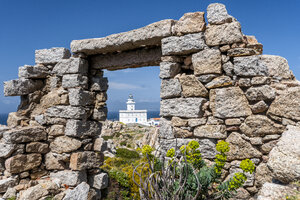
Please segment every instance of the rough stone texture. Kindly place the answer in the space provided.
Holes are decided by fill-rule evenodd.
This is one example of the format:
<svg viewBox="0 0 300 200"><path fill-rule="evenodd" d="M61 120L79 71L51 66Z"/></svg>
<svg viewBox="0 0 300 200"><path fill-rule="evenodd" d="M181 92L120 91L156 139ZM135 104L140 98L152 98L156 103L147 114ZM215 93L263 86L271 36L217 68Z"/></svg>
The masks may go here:
<svg viewBox="0 0 300 200"><path fill-rule="evenodd" d="M4 193L6 192L8 188L14 187L17 183L17 179L12 177L11 177L9 178L8 178L0 180L0 193Z"/></svg>
<svg viewBox="0 0 300 200"><path fill-rule="evenodd" d="M161 79L168 78L172 78L176 76L180 71L181 69L180 70L180 65L178 63L166 62L161 62L160 65L160 72L159 76Z"/></svg>
<svg viewBox="0 0 300 200"><path fill-rule="evenodd" d="M250 105L252 112L255 114L264 112L268 110L268 106L264 101L260 101L252 105Z"/></svg>
<svg viewBox="0 0 300 200"><path fill-rule="evenodd" d="M203 114L201 109L203 104L207 101L206 100L202 98L175 98L173 99L166 99L161 101L160 110L160 115L166 117L170 116L174 116L186 118L201 117L202 113Z"/></svg>
<svg viewBox="0 0 300 200"><path fill-rule="evenodd" d="M271 172L267 166L267 164L265 163L260 163L259 166L257 166L255 173L255 185L260 188L264 183L268 182L272 182L272 179Z"/></svg>
<svg viewBox="0 0 300 200"><path fill-rule="evenodd" d="M25 200L39 200L43 198L44 197L49 194L49 191L41 185L39 183L38 185L31 187L26 190L21 192L20 199Z"/></svg>
<svg viewBox="0 0 300 200"><path fill-rule="evenodd" d="M210 107L215 117L224 118L228 118L239 117L248 116L252 113L247 100L242 90L238 87L230 87L228 88L212 89L211 88L209 98L210 96Z"/></svg>
<svg viewBox="0 0 300 200"><path fill-rule="evenodd" d="M16 143L33 142L45 140L47 139L47 133L46 133L44 128L39 126L35 127L32 127L28 126L30 127L18 128L9 130L3 133L3 139L8 143Z"/></svg>
<svg viewBox="0 0 300 200"><path fill-rule="evenodd" d="M55 64L59 62L60 60L64 59L68 59L71 55L70 51L67 49L60 47L55 47L57 48L45 49L35 50L35 62L38 64Z"/></svg>
<svg viewBox="0 0 300 200"><path fill-rule="evenodd" d="M52 152L58 153L71 152L76 150L80 148L82 144L79 140L65 136L59 136L61 137L56 137L53 142L50 143L50 148Z"/></svg>
<svg viewBox="0 0 300 200"><path fill-rule="evenodd" d="M94 109L93 112L92 119L98 121L105 121L107 117L107 113L108 111L107 107L102 107L104 108Z"/></svg>
<svg viewBox="0 0 300 200"><path fill-rule="evenodd" d="M47 170L62 170L66 168L65 164L57 157L55 153L52 153L50 152L45 155L45 165Z"/></svg>
<svg viewBox="0 0 300 200"><path fill-rule="evenodd" d="M81 87L85 89L88 87L88 78L85 76L80 75L82 74L67 74L63 76L62 81L62 87L65 88L70 88Z"/></svg>
<svg viewBox="0 0 300 200"><path fill-rule="evenodd" d="M162 48L158 47L156 48L144 49L140 49L129 51L122 52L115 54L103 54L92 56L90 65L95 69L104 69L113 70L131 68L150 66L155 66L159 65L161 58L161 49Z"/></svg>
<svg viewBox="0 0 300 200"><path fill-rule="evenodd" d="M289 69L288 61L284 58L279 56L269 55L262 55L262 59L263 63L267 66L269 75L270 76L274 78L284 79L288 79L292 77L292 73Z"/></svg>
<svg viewBox="0 0 300 200"><path fill-rule="evenodd" d="M14 151L15 150L15 146L14 144L6 143L2 141L0 141L0 158L6 158L10 156Z"/></svg>
<svg viewBox="0 0 300 200"><path fill-rule="evenodd" d="M228 152L227 157L228 161L237 160L241 160L249 158L259 158L262 156L261 152L260 152L256 149L248 142L243 139L239 133L235 132L232 132L226 140L226 142L228 142L230 147L230 151Z"/></svg>
<svg viewBox="0 0 300 200"><path fill-rule="evenodd" d="M244 88L252 87L251 86L251 79L249 78L240 78L238 81L238 83L239 87Z"/></svg>
<svg viewBox="0 0 300 200"><path fill-rule="evenodd" d="M194 12L192 13L185 13L176 23L174 27L174 31L175 31L177 35L182 35L192 33L203 32L205 29L206 25L204 15L206 13L202 12Z"/></svg>
<svg viewBox="0 0 300 200"><path fill-rule="evenodd" d="M24 116L23 116L16 112L12 112L8 114L7 122L7 126L10 127L16 127L22 123L22 121L26 120L27 118ZM4 132L3 130L2 132Z"/></svg>
<svg viewBox="0 0 300 200"><path fill-rule="evenodd" d="M252 87L247 90L245 94L247 98L249 101L266 100L271 100L275 99L276 96L275 89L267 85L263 85L263 86L256 87Z"/></svg>
<svg viewBox="0 0 300 200"><path fill-rule="evenodd" d="M233 83L232 79L228 76L222 76L218 77L214 79L210 82L205 85L206 88L211 89L223 87L230 86L234 85L233 84Z"/></svg>
<svg viewBox="0 0 300 200"><path fill-rule="evenodd" d="M80 40L73 40L71 43L71 48L72 52L76 53L81 52L87 55L106 53L134 49L138 48L142 46L155 46L160 44L162 38L170 36L172 33L172 26L174 22L173 20L161 20L163 21L156 22L144 27L127 32L120 33L111 35L103 38L99 38Z"/></svg>
<svg viewBox="0 0 300 200"><path fill-rule="evenodd" d="M213 73L214 74L221 74L222 72L221 53L219 50L215 49L205 49L193 55L192 56L192 61L194 69L194 74L196 75L209 74Z"/></svg>
<svg viewBox="0 0 300 200"><path fill-rule="evenodd" d="M101 124L97 122L93 121L89 121L73 120L68 120L66 126L65 131L65 135L73 137L92 137L100 134L101 132Z"/></svg>
<svg viewBox="0 0 300 200"><path fill-rule="evenodd" d="M296 190L287 186L271 183L265 183L259 193L257 200L286 200L286 196L288 195L289 196L296 195Z"/></svg>
<svg viewBox="0 0 300 200"><path fill-rule="evenodd" d="M37 154L36 153L32 154L28 154L24 155L20 154L12 157L6 160L5 163L5 167L7 171L13 174L22 172L27 171L33 169L41 164L42 160L42 158L41 154Z"/></svg>
<svg viewBox="0 0 300 200"><path fill-rule="evenodd" d="M234 59L234 73L239 76L268 76L268 69L267 67L261 59L261 56L253 55L255 56L236 57Z"/></svg>
<svg viewBox="0 0 300 200"><path fill-rule="evenodd" d="M222 125L206 125L202 126L199 126L194 129L194 136L196 137L205 138L222 139L226 138L227 137L226 130L226 126Z"/></svg>
<svg viewBox="0 0 300 200"><path fill-rule="evenodd" d="M169 139L173 139L174 137L172 125L172 122L171 121L164 118L160 118L160 129L159 127L160 137L162 138Z"/></svg>
<svg viewBox="0 0 300 200"><path fill-rule="evenodd" d="M293 126L288 126L288 130L283 133L276 146L272 150L269 155L269 159L267 165L271 169L273 178L274 178L284 183L289 183L293 181L296 181L300 179L300 145L299 147L300 139L300 128Z"/></svg>
<svg viewBox="0 0 300 200"><path fill-rule="evenodd" d="M88 64L87 60L80 58L76 58L72 57L72 58L62 60L56 64L52 71L52 73L56 74L60 76L67 74L79 74L86 75L88 72Z"/></svg>
<svg viewBox="0 0 300 200"><path fill-rule="evenodd" d="M45 67L41 65L32 66L28 65L23 65L25 66L19 67L19 78L30 79L42 78L46 78L49 75L48 68Z"/></svg>
<svg viewBox="0 0 300 200"><path fill-rule="evenodd" d="M94 151L101 152L105 152L103 151L107 150L108 146L107 141L106 142L103 138L99 137L100 138L96 138L94 142L93 149Z"/></svg>
<svg viewBox="0 0 300 200"><path fill-rule="evenodd" d="M227 51L227 55L231 57L249 56L256 55L260 55L260 52L256 51L255 49L249 48L235 48L231 49Z"/></svg>
<svg viewBox="0 0 300 200"><path fill-rule="evenodd" d="M73 186L75 186L83 182L86 182L87 180L86 172L84 171L78 171L64 170L66 171L61 171L50 173L50 177L53 181L53 179L59 179L63 185L64 184L65 184L72 187Z"/></svg>
<svg viewBox="0 0 300 200"><path fill-rule="evenodd" d="M17 190L15 188L11 187L9 187L6 191L2 198L6 199L13 198L17 196Z"/></svg>
<svg viewBox="0 0 300 200"><path fill-rule="evenodd" d="M220 25L208 25L205 34L205 40L207 45L210 46L215 46L229 44L240 42L242 42L243 38L243 36L241 32L241 26L239 22L233 22L231 23L227 23Z"/></svg>
<svg viewBox="0 0 300 200"><path fill-rule="evenodd" d="M99 189L104 189L108 187L109 180L108 177L107 173L101 173L99 174L93 175L89 177L89 185L94 188Z"/></svg>
<svg viewBox="0 0 300 200"><path fill-rule="evenodd" d="M41 89L44 85L42 81L40 80L22 79L15 79L17 80L13 80L5 82L4 83L4 95L7 96L17 96L26 95L32 93L37 90Z"/></svg>
<svg viewBox="0 0 300 200"><path fill-rule="evenodd" d="M48 108L46 111L46 115L50 117L55 117L71 119L86 119L87 117L87 112L86 108L82 107L66 106L55 106Z"/></svg>
<svg viewBox="0 0 300 200"><path fill-rule="evenodd" d="M229 15L228 14L225 5L218 3L212 3L214 4L210 4L207 8L207 19L209 24L223 24L227 22L231 22L232 21L232 17Z"/></svg>
<svg viewBox="0 0 300 200"><path fill-rule="evenodd" d="M52 125L50 129L49 130L48 134L51 136L57 136L64 135L64 133L65 129L63 125Z"/></svg>
<svg viewBox="0 0 300 200"><path fill-rule="evenodd" d="M88 196L90 188L89 184L85 183L87 182L83 182L81 183L76 187L72 190L67 191L67 192L64 198L62 199L65 200L88 200Z"/></svg>
<svg viewBox="0 0 300 200"><path fill-rule="evenodd" d="M172 126L177 127L184 127L188 126L188 120L177 117L172 117L171 122L172 122Z"/></svg>
<svg viewBox="0 0 300 200"><path fill-rule="evenodd" d="M84 106L91 105L93 104L95 99L94 94L93 92L85 91L83 89L79 88L71 88L73 89L69 89L69 101L70 105L75 106Z"/></svg>
<svg viewBox="0 0 300 200"><path fill-rule="evenodd" d="M102 165L103 159L104 159L103 154L94 152L92 151L84 151L86 152L82 152L72 153L70 160L70 168L73 170L80 170L97 168Z"/></svg>
<svg viewBox="0 0 300 200"><path fill-rule="evenodd" d="M184 97L198 97L198 96L202 97L206 97L208 96L208 92L202 83L193 75L188 75L182 74L179 78L182 89L182 93Z"/></svg>
<svg viewBox="0 0 300 200"><path fill-rule="evenodd" d="M90 90L92 91L103 92L107 90L108 88L108 79L104 77L105 78L101 77L92 77L91 79L91 83Z"/></svg>
<svg viewBox="0 0 300 200"><path fill-rule="evenodd" d="M241 131L248 136L253 137L261 136L262 137L266 135L279 134L281 134L284 130L284 126L277 124L267 117L263 115L252 115L248 117L247 117L243 124L240 127Z"/></svg>
<svg viewBox="0 0 300 200"><path fill-rule="evenodd" d="M48 152L49 150L49 145L45 143L39 142L33 142L26 145L26 152L33 153L40 153L44 154Z"/></svg>
<svg viewBox="0 0 300 200"><path fill-rule="evenodd" d="M182 91L180 83L178 79L163 79L161 80L161 84L160 97L163 99L167 98L180 97L181 95L181 91Z"/></svg>
<svg viewBox="0 0 300 200"><path fill-rule="evenodd" d="M204 39L204 35L201 31L201 33L188 34L183 36L173 36L162 39L161 44L162 42L162 53L164 56L167 55L184 55L196 52L205 48L206 46Z"/></svg>
<svg viewBox="0 0 300 200"><path fill-rule="evenodd" d="M193 136L193 132L188 129L178 128L180 127L174 127L173 129L174 137L177 138L191 138Z"/></svg>
<svg viewBox="0 0 300 200"><path fill-rule="evenodd" d="M273 102L270 107L268 111L268 114L270 114L295 120L300 120L300 87L296 87L298 88L291 88L287 90L277 97Z"/></svg>
<svg viewBox="0 0 300 200"><path fill-rule="evenodd" d="M204 125L206 122L207 121L206 118L197 118L195 119L189 119L188 121L188 125L193 128L194 127L202 125Z"/></svg>

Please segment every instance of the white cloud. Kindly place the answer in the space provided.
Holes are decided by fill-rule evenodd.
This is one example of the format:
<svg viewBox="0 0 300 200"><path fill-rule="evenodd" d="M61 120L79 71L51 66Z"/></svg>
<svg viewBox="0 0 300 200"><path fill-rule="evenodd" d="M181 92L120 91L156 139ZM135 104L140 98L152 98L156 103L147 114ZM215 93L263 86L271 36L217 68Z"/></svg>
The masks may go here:
<svg viewBox="0 0 300 200"><path fill-rule="evenodd" d="M140 86L131 84L123 83L113 82L109 82L109 88L112 89L118 90L129 89L144 89Z"/></svg>

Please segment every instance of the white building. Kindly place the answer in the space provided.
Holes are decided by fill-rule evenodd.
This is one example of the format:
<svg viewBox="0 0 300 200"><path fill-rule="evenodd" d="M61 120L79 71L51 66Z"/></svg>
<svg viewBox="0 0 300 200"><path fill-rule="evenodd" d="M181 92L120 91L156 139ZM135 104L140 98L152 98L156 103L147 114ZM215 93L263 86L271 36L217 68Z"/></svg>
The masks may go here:
<svg viewBox="0 0 300 200"><path fill-rule="evenodd" d="M148 125L147 120L147 110L135 110L135 103L132 95L129 95L129 98L127 102L127 110L119 110L119 121L124 123L126 124L133 123L137 123L145 125Z"/></svg>

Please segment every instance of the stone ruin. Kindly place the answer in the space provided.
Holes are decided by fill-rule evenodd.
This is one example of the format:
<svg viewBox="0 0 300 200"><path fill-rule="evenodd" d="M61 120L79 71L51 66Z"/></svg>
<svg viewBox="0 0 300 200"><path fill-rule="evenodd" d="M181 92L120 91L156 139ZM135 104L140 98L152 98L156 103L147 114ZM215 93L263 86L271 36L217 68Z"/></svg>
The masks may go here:
<svg viewBox="0 0 300 200"><path fill-rule="evenodd" d="M254 37L242 34L240 23L227 13L225 6L221 4L211 4L207 9L207 24L203 12L186 13L178 20L163 20L138 29L101 38L75 40L71 42L71 52L64 48L56 48L35 50L35 66L26 65L19 68L19 79L5 82L4 89L5 96L21 96L21 102L16 113L9 113L8 126L0 129L0 197L4 194L3 199L18 192L18 199L43 199L47 196L56 195L54 199L101 199L101 190L108 186L108 176L99 169L103 159L103 141L100 137L101 127L107 116L106 102L107 98L108 80L103 75L103 69L112 70L160 65L161 91L161 110L160 144L163 152L175 144L182 145L193 139L199 140L202 156L213 162L216 140L225 140L230 143L231 148L226 166L225 178L229 178L237 171L241 160L249 157L256 165L255 175L249 175L248 180L239 191L237 199L249 199L256 196L261 188L258 199L280 199L272 196L269 191L288 191L287 187L276 183L287 184L300 178L300 85L289 69L288 61L280 56L262 55L263 47Z"/></svg>

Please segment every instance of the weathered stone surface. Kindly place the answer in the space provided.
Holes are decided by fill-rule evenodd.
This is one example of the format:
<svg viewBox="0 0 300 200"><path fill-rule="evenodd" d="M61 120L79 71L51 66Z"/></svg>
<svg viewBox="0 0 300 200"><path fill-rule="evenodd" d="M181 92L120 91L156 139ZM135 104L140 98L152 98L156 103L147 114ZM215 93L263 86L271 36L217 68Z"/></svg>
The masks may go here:
<svg viewBox="0 0 300 200"><path fill-rule="evenodd" d="M177 117L172 117L171 122L172 122L172 126L177 127L184 127L188 126L188 120Z"/></svg>
<svg viewBox="0 0 300 200"><path fill-rule="evenodd" d="M229 14L228 16L227 10L225 6L225 5L218 3L212 3L214 4L210 4L207 8L207 17L208 23L213 24L222 24L227 23L232 21L232 18Z"/></svg>
<svg viewBox="0 0 300 200"><path fill-rule="evenodd" d="M278 141L274 140L263 144L260 149L262 150L260 151L264 154L267 154L276 146L277 142Z"/></svg>
<svg viewBox="0 0 300 200"><path fill-rule="evenodd" d="M291 119L299 121L300 119L300 87L296 88L291 88L282 93L282 94L275 99L269 108L268 113L274 115Z"/></svg>
<svg viewBox="0 0 300 200"><path fill-rule="evenodd" d="M71 88L73 89L69 89L69 101L70 105L75 106L85 106L93 104L95 99L94 94L93 92L85 91L83 89L79 88Z"/></svg>
<svg viewBox="0 0 300 200"><path fill-rule="evenodd" d="M167 98L180 97L181 95L181 91L182 91L180 83L178 79L162 79L161 81L161 85L160 96L162 99Z"/></svg>
<svg viewBox="0 0 300 200"><path fill-rule="evenodd" d="M65 184L72 187L73 186L75 186L83 182L86 182L87 180L87 176L85 171L78 171L64 170L66 171L61 171L50 173L50 177L53 181L53 179L59 179L63 185L64 184Z"/></svg>
<svg viewBox="0 0 300 200"><path fill-rule="evenodd" d="M268 110L268 106L264 101L260 101L254 104L255 105L250 105L252 112L255 114L264 112Z"/></svg>
<svg viewBox="0 0 300 200"><path fill-rule="evenodd" d="M56 74L60 76L67 74L79 74L86 75L88 72L88 61L84 59L71 57L71 58L62 60L56 64L52 71L52 73Z"/></svg>
<svg viewBox="0 0 300 200"><path fill-rule="evenodd" d="M8 178L0 180L0 193L4 193L6 192L8 188L12 188L13 187L17 184L17 179L13 177L9 177L11 178Z"/></svg>
<svg viewBox="0 0 300 200"><path fill-rule="evenodd" d="M55 64L61 60L64 59L68 59L71 55L70 51L68 49L60 47L55 47L57 48L45 49L35 50L35 63L39 64Z"/></svg>
<svg viewBox="0 0 300 200"><path fill-rule="evenodd" d="M207 119L205 118L196 118L194 119L189 119L188 121L188 125L193 128L194 127L206 124Z"/></svg>
<svg viewBox="0 0 300 200"><path fill-rule="evenodd" d="M230 119L226 119L225 121L225 124L230 126L235 125L240 125L241 124L241 120L238 118L234 118Z"/></svg>
<svg viewBox="0 0 300 200"><path fill-rule="evenodd" d="M268 69L267 67L261 59L261 56L253 55L255 56L236 57L234 59L234 73L239 76L268 76Z"/></svg>
<svg viewBox="0 0 300 200"><path fill-rule="evenodd" d="M233 76L234 66L232 63L232 62L229 61L229 62L224 63L222 66L223 70L224 70L226 75L229 76Z"/></svg>
<svg viewBox="0 0 300 200"><path fill-rule="evenodd" d="M71 119L86 119L87 117L87 110L83 107L65 106L55 106L48 108L46 111L46 115L50 117L55 117Z"/></svg>
<svg viewBox="0 0 300 200"><path fill-rule="evenodd" d="M90 90L92 91L103 92L107 90L108 88L108 79L105 77L92 77L90 81L91 81L91 82Z"/></svg>
<svg viewBox="0 0 300 200"><path fill-rule="evenodd" d="M25 66L19 67L19 78L31 79L40 78L46 78L49 73L48 68L45 67L41 65L32 66L28 65L23 65Z"/></svg>
<svg viewBox="0 0 300 200"><path fill-rule="evenodd" d="M255 175L255 185L260 188L264 183L268 182L272 182L272 179L271 172L267 166L267 164L265 163L260 163L258 167L256 168Z"/></svg>
<svg viewBox="0 0 300 200"><path fill-rule="evenodd" d="M15 146L14 144L6 143L2 141L0 141L0 158L6 158L8 157L13 153Z"/></svg>
<svg viewBox="0 0 300 200"><path fill-rule="evenodd" d="M228 142L230 147L230 151L228 152L227 157L228 161L237 160L241 160L249 158L259 158L262 156L261 152L260 152L256 149L248 142L243 139L242 138L240 134L236 132L232 132L226 140L226 142Z"/></svg>
<svg viewBox="0 0 300 200"><path fill-rule="evenodd" d="M232 49L231 49L227 51L227 55L231 57L247 56L258 55L262 54L254 49L250 48L234 48Z"/></svg>
<svg viewBox="0 0 300 200"><path fill-rule="evenodd" d="M15 79L17 80L13 80L4 82L4 95L7 96L17 96L26 95L32 93L37 90L41 89L44 85L42 81L41 80L23 79Z"/></svg>
<svg viewBox="0 0 300 200"><path fill-rule="evenodd" d="M183 129L184 127L183 128L175 127L173 129L175 139L176 138L188 138L193 136L193 132L187 129Z"/></svg>
<svg viewBox="0 0 300 200"><path fill-rule="evenodd" d="M207 101L203 98L176 98L172 99L166 99L161 101L160 110L160 115L166 117L170 116L174 116L186 118L201 117L202 113L203 114L201 109L203 104Z"/></svg>
<svg viewBox="0 0 300 200"><path fill-rule="evenodd" d="M18 173L30 170L40 165L42 161L42 157L41 154L33 153L35 154L28 154L24 155L20 154L12 157L6 160L5 163L5 167L7 171L14 174L14 173Z"/></svg>
<svg viewBox="0 0 300 200"><path fill-rule="evenodd" d="M79 140L65 136L59 136L61 137L56 137L53 142L50 143L50 148L52 152L58 153L71 152L76 150L80 148L82 144Z"/></svg>
<svg viewBox="0 0 300 200"><path fill-rule="evenodd" d="M208 92L201 82L193 75L189 75L181 74L183 75L179 76L179 80L182 88L182 93L184 97L198 97L198 96L202 97L206 97L208 96Z"/></svg>
<svg viewBox="0 0 300 200"><path fill-rule="evenodd" d="M251 110L248 104L248 102L242 90L238 87L228 87L230 88L211 89L210 92L210 107L212 111L214 116L220 118L227 118L240 117L247 116L251 115Z"/></svg>
<svg viewBox="0 0 300 200"><path fill-rule="evenodd" d="M210 82L205 85L206 88L211 89L223 87L230 86L234 85L233 84L233 83L232 79L228 76L222 76L218 77L214 79Z"/></svg>
<svg viewBox="0 0 300 200"><path fill-rule="evenodd" d="M251 80L251 84L255 86L259 85L270 84L271 80L270 77L253 77Z"/></svg>
<svg viewBox="0 0 300 200"><path fill-rule="evenodd" d="M45 188L44 184L38 184L38 185L31 187L26 190L21 192L20 199L25 200L39 200L48 195L49 193L49 191ZM56 189L58 189L57 187Z"/></svg>
<svg viewBox="0 0 300 200"><path fill-rule="evenodd" d="M101 166L104 159L103 154L94 152L92 151L84 151L86 152L82 152L72 153L70 160L70 168L73 170L81 170L88 169L99 168L99 166Z"/></svg>
<svg viewBox="0 0 300 200"><path fill-rule="evenodd" d="M206 13L202 12L194 12L192 13L185 13L176 23L174 27L174 31L175 31L177 35L182 35L190 33L204 32L206 25L204 15Z"/></svg>
<svg viewBox="0 0 300 200"><path fill-rule="evenodd" d="M206 75L201 75L197 76L198 80L203 83L207 83L214 79L214 78L218 76L215 74L204 74Z"/></svg>
<svg viewBox="0 0 300 200"><path fill-rule="evenodd" d="M162 38L170 36L172 33L172 26L174 21L169 19L153 23L147 26L127 32L120 33L111 35L103 38L99 38L80 40L73 40L71 43L71 48L72 52L76 53L81 52L85 53L87 55L99 54L120 51L134 49L138 48L142 46L153 46L160 45Z"/></svg>
<svg viewBox="0 0 300 200"><path fill-rule="evenodd" d="M15 143L34 142L44 140L48 139L47 138L47 133L46 133L44 128L39 126L34 127L28 126L29 127L24 127L12 129L7 131L3 133L3 139L8 143Z"/></svg>
<svg viewBox="0 0 300 200"><path fill-rule="evenodd" d="M240 78L238 81L238 83L239 87L244 88L251 87L251 79L249 78Z"/></svg>
<svg viewBox="0 0 300 200"><path fill-rule="evenodd" d="M98 135L100 135L101 131L101 124L97 122L93 121L89 121L73 120L68 120L66 126L65 131L65 135L75 137L92 137Z"/></svg>
<svg viewBox="0 0 300 200"><path fill-rule="evenodd" d="M63 200L88 200L88 196L90 188L89 184L85 183L87 182L83 182L81 183L76 187L72 190L67 191L65 197L64 196Z"/></svg>
<svg viewBox="0 0 300 200"><path fill-rule="evenodd" d="M166 62L161 62L160 65L160 73L159 77L162 79L167 78L172 78L176 76L180 71L181 69L179 64L178 63Z"/></svg>
<svg viewBox="0 0 300 200"><path fill-rule="evenodd" d="M27 120L27 117L21 115L20 116L18 112L13 112L9 113L7 121L7 126L11 127L15 127L20 125L22 122L23 121Z"/></svg>
<svg viewBox="0 0 300 200"><path fill-rule="evenodd" d="M226 179L229 180L227 179L234 178L232 177L236 174L234 173L242 173L243 171L244 170L240 169L239 164L240 166L240 161L235 161L231 162L231 165L234 165L230 168L229 173L230 173L227 177ZM244 186L249 187L250 185L250 187L254 185L255 174L251 174L249 172L245 173L245 174L247 178L247 179L243 185Z"/></svg>
<svg viewBox="0 0 300 200"><path fill-rule="evenodd" d="M196 137L205 138L222 139L226 138L227 136L226 130L226 126L224 125L206 125L202 126L199 126L194 129L194 136Z"/></svg>
<svg viewBox="0 0 300 200"><path fill-rule="evenodd" d="M230 44L238 42L242 42L243 38L243 36L241 32L241 26L239 22L234 22L230 23L226 23L221 25L208 25L205 34L205 40L207 45L210 46L216 46L221 45Z"/></svg>
<svg viewBox="0 0 300 200"><path fill-rule="evenodd" d="M91 57L91 67L95 69L104 69L113 70L131 68L150 66L155 66L159 65L162 55L160 46L155 48L145 49L139 49L117 53L96 55Z"/></svg>
<svg viewBox="0 0 300 200"><path fill-rule="evenodd" d="M164 56L167 55L184 55L196 52L201 50L205 48L206 46L204 39L204 35L201 31L201 33L188 34L183 36L173 36L162 39L161 44L162 42L162 53Z"/></svg>
<svg viewBox="0 0 300 200"><path fill-rule="evenodd" d="M52 125L50 129L49 130L48 134L51 136L59 136L64 135L65 129L63 125Z"/></svg>
<svg viewBox="0 0 300 200"><path fill-rule="evenodd" d="M286 200L286 197L289 196L293 196L297 195L296 189L294 189L290 187L282 185L271 183L265 183L260 191L258 195L257 200Z"/></svg>
<svg viewBox="0 0 300 200"><path fill-rule="evenodd" d="M101 173L99 174L93 175L89 177L89 185L94 188L99 189L104 189L108 187L108 182L109 184L108 180L109 181L107 173Z"/></svg>
<svg viewBox="0 0 300 200"><path fill-rule="evenodd" d="M45 165L47 170L62 170L66 168L65 164L56 156L57 155L51 152L50 152L45 155Z"/></svg>
<svg viewBox="0 0 300 200"><path fill-rule="evenodd" d="M300 131L299 127L292 126L288 126L288 130L283 133L276 146L272 150L269 155L269 159L267 165L271 169L273 178L274 178L284 183L289 183L300 179L300 145L299 147L300 139Z"/></svg>
<svg viewBox="0 0 300 200"><path fill-rule="evenodd" d="M171 121L164 118L160 118L160 129L159 127L160 137L162 138L169 139L173 139L174 137L172 125L172 122Z"/></svg>
<svg viewBox="0 0 300 200"><path fill-rule="evenodd" d="M263 63L267 66L269 75L272 77L282 79L288 79L292 77L292 73L289 69L288 61L284 58L279 56L269 55L262 55L262 59Z"/></svg>
<svg viewBox="0 0 300 200"><path fill-rule="evenodd" d="M94 142L93 149L95 151L100 152L104 152L106 149L107 151L108 145L107 143L103 138L99 137L100 138L96 138Z"/></svg>
<svg viewBox="0 0 300 200"><path fill-rule="evenodd" d="M210 74L221 74L222 72L221 53L218 49L205 49L193 55L192 56L192 61L194 69L194 73L195 75Z"/></svg>
<svg viewBox="0 0 300 200"><path fill-rule="evenodd" d="M97 121L105 121L107 118L107 114L108 110L107 107L102 107L104 108L94 109L93 112L92 119L96 120Z"/></svg>
<svg viewBox="0 0 300 200"><path fill-rule="evenodd" d="M16 197L17 195L17 190L14 188L13 187L9 187L6 191L2 198L7 199L11 199Z"/></svg>
<svg viewBox="0 0 300 200"><path fill-rule="evenodd" d="M284 126L277 124L271 120L267 117L263 115L252 115L248 117L247 117L243 124L240 126L240 130L246 135L252 137L262 136L262 137L266 135L279 134L283 132L284 130Z"/></svg>
<svg viewBox="0 0 300 200"><path fill-rule="evenodd" d="M250 101L271 100L275 99L276 95L275 90L271 87L268 85L264 85L262 86L256 87L252 87L247 90L245 94L248 100Z"/></svg>
<svg viewBox="0 0 300 200"><path fill-rule="evenodd" d="M62 81L62 87L65 88L70 88L81 87L85 89L89 88L88 87L88 78L85 76L80 75L82 74L67 74L63 76Z"/></svg>
<svg viewBox="0 0 300 200"><path fill-rule="evenodd" d="M49 150L49 145L45 143L39 142L33 142L26 145L26 152L33 153L39 153L44 154L48 152Z"/></svg>

